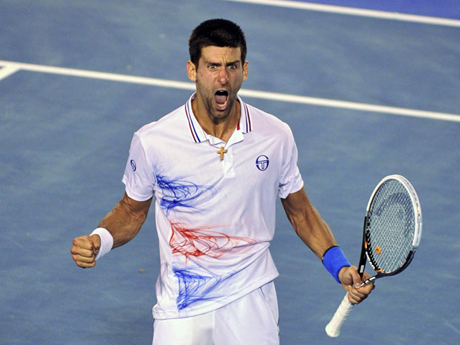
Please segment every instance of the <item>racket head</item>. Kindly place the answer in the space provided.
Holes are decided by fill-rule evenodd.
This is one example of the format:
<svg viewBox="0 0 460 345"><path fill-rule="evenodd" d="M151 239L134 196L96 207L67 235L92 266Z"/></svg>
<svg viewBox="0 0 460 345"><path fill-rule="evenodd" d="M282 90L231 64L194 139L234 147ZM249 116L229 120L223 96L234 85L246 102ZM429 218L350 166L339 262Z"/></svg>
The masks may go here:
<svg viewBox="0 0 460 345"><path fill-rule="evenodd" d="M422 231L422 213L419 198L411 183L404 177L400 175L390 175L381 180L374 190L367 205L364 235L364 250L368 260L378 277L393 275L402 272L410 263L420 243Z"/></svg>

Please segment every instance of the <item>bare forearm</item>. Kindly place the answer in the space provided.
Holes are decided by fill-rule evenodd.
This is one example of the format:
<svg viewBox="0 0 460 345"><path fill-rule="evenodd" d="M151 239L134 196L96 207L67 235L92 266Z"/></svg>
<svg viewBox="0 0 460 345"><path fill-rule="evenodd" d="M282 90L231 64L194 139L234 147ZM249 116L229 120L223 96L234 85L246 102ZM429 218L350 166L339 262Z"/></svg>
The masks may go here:
<svg viewBox="0 0 460 345"><path fill-rule="evenodd" d="M139 203L140 202L135 202L125 195L115 207L104 217L99 226L108 230L111 234L114 240L113 248L121 246L132 240L137 235L141 228L147 217L149 206L150 208L151 199L145 202Z"/></svg>
<svg viewBox="0 0 460 345"><path fill-rule="evenodd" d="M111 211L104 217L99 226L108 230L111 234L114 240L113 248L121 246L132 240L136 236L139 231L141 227L143 222L139 221L132 221L126 222L127 218L126 213L121 206L117 204L112 211Z"/></svg>
<svg viewBox="0 0 460 345"><path fill-rule="evenodd" d="M321 216L317 210L313 205L312 208L322 228L320 231L324 233L324 234L327 238L327 248L325 248L325 250L329 248L333 245L337 245L337 243L334 236L332 231L327 223ZM321 253L324 254L324 251Z"/></svg>
<svg viewBox="0 0 460 345"><path fill-rule="evenodd" d="M318 211L312 206L304 190L299 191L299 192L292 194L286 199L282 201L284 207L289 220L297 234L301 239L314 253L320 260L325 251L332 246L336 245L336 242L332 232L327 224L322 218Z"/></svg>
<svg viewBox="0 0 460 345"><path fill-rule="evenodd" d="M317 257L321 259L325 251L332 246L337 244L333 235L329 227L325 221L321 218L317 212L314 212L315 214L314 218L309 221L302 221L293 223L293 227L297 234L306 245L314 252Z"/></svg>

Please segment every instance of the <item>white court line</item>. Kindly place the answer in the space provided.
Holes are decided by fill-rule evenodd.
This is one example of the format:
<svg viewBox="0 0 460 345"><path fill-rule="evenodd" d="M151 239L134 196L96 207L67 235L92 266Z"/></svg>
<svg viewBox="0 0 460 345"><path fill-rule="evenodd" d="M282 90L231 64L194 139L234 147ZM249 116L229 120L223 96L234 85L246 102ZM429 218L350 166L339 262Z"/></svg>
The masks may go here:
<svg viewBox="0 0 460 345"><path fill-rule="evenodd" d="M225 0L227 1L248 3L298 9L340 14L368 17L382 19L394 20L444 26L460 27L460 20L450 19L435 17L416 15L406 14L395 12L389 12L356 8L320 4L285 0Z"/></svg>
<svg viewBox="0 0 460 345"><path fill-rule="evenodd" d="M7 65L0 69L0 80L1 80L15 73L20 69L11 65Z"/></svg>
<svg viewBox="0 0 460 345"><path fill-rule="evenodd" d="M293 95L278 93L245 89L241 89L239 93L241 96L263 99L293 103L304 104L369 112L431 119L458 122L460 122L460 115L411 109L344 101ZM149 85L178 89L195 90L195 84L190 82L183 82L118 74L76 69L21 63L4 61L0 60L0 66L5 66L0 72L6 68L10 71L26 70L34 72L47 73L70 76L129 83Z"/></svg>
<svg viewBox="0 0 460 345"><path fill-rule="evenodd" d="M294 103L306 104L336 108L355 110L367 112L373 112L385 114L423 118L456 122L460 122L460 114L455 114L443 113L395 107L376 105L361 103L336 100L293 95L249 90L242 89L239 93L243 96Z"/></svg>
<svg viewBox="0 0 460 345"><path fill-rule="evenodd" d="M132 76L122 74L118 74L101 72L85 70L66 68L41 65L21 63L0 60L0 66L7 66L8 68L25 70L35 72L72 76L94 79L140 84L151 85L162 87L169 87L173 88L195 90L194 84L190 83L173 81L151 78Z"/></svg>

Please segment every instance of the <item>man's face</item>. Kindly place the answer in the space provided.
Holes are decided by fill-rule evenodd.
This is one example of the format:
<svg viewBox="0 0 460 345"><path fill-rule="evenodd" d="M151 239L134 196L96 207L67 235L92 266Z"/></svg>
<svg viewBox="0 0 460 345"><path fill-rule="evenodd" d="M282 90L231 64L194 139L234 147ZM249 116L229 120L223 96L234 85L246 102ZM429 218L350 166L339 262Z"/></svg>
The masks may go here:
<svg viewBox="0 0 460 345"><path fill-rule="evenodd" d="M243 82L247 77L247 61L243 64L241 60L241 48L236 48L209 46L203 48L200 60L197 67L190 60L187 64L187 69L188 75L191 80L196 82L197 94L197 99L205 108L208 114L215 121L226 118L233 111L238 92Z"/></svg>

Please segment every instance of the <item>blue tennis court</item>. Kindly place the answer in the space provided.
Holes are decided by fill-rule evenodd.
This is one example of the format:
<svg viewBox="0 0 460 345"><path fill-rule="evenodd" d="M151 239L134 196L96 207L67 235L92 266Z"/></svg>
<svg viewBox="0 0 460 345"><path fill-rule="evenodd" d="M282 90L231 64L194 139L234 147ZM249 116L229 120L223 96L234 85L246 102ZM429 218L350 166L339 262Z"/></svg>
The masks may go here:
<svg viewBox="0 0 460 345"><path fill-rule="evenodd" d="M188 59L188 38L192 29L205 19L223 17L241 24L248 41L249 76L240 94L246 102L276 115L291 126L297 141L300 167L309 197L329 224L348 258L357 265L365 206L375 185L387 174L403 174L413 183L421 200L424 221L422 242L412 264L401 276L379 280L371 297L353 311L338 339L329 339L323 330L345 293L298 238L278 205L276 236L271 249L281 275L276 281L280 307L281 344L383 344L456 345L460 336L459 287L460 151L460 5L455 0L368 4L365 0L283 1L122 1L0 0L0 196L0 263L0 344L90 345L95 344L151 344L154 288L159 262L153 211L136 240L104 257L93 270L81 270L74 263L69 252L73 238L90 232L123 195L122 177L133 131L185 103L194 88L186 76L185 64Z"/></svg>

